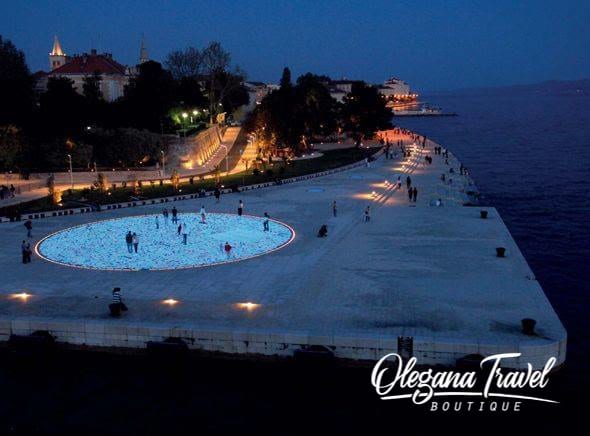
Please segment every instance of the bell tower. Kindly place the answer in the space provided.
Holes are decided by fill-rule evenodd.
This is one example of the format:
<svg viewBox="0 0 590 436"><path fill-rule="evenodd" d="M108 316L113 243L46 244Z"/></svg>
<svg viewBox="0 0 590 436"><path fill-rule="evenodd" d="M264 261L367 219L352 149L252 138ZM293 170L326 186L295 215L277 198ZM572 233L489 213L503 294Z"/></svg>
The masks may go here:
<svg viewBox="0 0 590 436"><path fill-rule="evenodd" d="M50 69L52 71L62 66L66 63L66 54L62 50L60 43L56 35L54 39L53 49L49 55L49 59Z"/></svg>

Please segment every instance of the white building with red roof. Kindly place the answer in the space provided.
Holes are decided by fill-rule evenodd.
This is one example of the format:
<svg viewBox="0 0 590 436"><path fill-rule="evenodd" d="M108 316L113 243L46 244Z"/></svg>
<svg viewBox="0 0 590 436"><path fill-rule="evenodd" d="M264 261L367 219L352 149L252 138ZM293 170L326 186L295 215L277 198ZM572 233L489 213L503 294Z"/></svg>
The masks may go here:
<svg viewBox="0 0 590 436"><path fill-rule="evenodd" d="M97 74L101 75L100 89L105 100L111 102L123 96L124 89L130 78L137 69L127 67L114 60L111 53L104 53L100 54L94 49L85 54L69 56L65 54L57 37L55 37L52 51L49 55L50 72L40 72L36 73L38 91L43 91L46 87L48 78L55 77L65 77L73 81L73 86L79 94L83 93L84 78ZM140 62L145 62L147 58L147 51L142 40Z"/></svg>

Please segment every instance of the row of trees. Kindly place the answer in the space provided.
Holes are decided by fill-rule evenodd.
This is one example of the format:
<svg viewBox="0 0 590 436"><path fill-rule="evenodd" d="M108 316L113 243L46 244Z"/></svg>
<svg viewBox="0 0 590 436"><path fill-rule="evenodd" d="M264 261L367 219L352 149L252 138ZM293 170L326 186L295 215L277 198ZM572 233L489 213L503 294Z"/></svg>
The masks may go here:
<svg viewBox="0 0 590 436"><path fill-rule="evenodd" d="M361 81L353 83L351 92L344 98L344 102L340 103L332 98L328 89L329 78L308 73L299 77L293 85L290 70L285 67L280 83L280 88L266 96L261 103L250 115L246 122L247 129L255 134L259 140L273 148L289 148L299 153L309 150L312 141L321 140L343 133L350 135L358 145L365 139L373 137L378 130L390 127L392 112L386 107L386 103L376 88Z"/></svg>
<svg viewBox="0 0 590 436"><path fill-rule="evenodd" d="M166 58L165 69L159 62L149 61L138 66L138 74L130 80L122 97L114 102L105 102L100 89L101 75L96 73L85 78L81 94L74 89L72 81L64 77L49 77L46 91L36 97L34 90L35 82L26 64L24 54L11 43L0 36L0 140L0 171L29 168L48 169L63 167L65 154L71 154L76 165L83 166L96 163L100 166L113 166L130 165L138 162L138 154L154 148L150 144L166 147L166 141L154 139L153 134L173 133L179 126L175 124L176 114L189 109L204 108L212 119L221 111L231 112L240 105L248 103L248 94L243 86L244 74L237 68L232 69L230 54L216 41L201 50L192 48L172 53ZM116 149L108 153L102 152L103 144L107 138ZM137 129L134 134L129 129ZM191 68L184 66L193 63Z"/></svg>

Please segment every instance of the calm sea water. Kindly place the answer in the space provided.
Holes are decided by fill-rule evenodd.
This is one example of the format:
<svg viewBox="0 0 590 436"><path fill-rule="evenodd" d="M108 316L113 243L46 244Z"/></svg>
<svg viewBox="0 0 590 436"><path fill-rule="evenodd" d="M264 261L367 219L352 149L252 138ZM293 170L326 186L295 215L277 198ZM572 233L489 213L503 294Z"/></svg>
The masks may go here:
<svg viewBox="0 0 590 436"><path fill-rule="evenodd" d="M246 434L253 431L274 434L322 433L327 434L388 434L408 430L406 434L425 434L426 425L437 425L437 432L482 434L481 429L499 425L498 434L512 435L525 421L529 430L558 428L561 435L566 425L583 416L577 409L586 410L585 402L578 399L588 385L589 329L588 281L590 197L588 191L590 155L590 98L499 95L428 97L430 103L460 114L456 117L400 119L399 124L425 134L451 149L470 170L487 204L497 207L569 333L567 365L551 378L550 389L541 396L561 401L559 405L529 404L519 413L433 413L406 402L379 402L370 383L370 369L296 365L288 362L248 362L202 358L160 360L143 356L119 356L62 351L53 355L17 355L0 349L0 434L62 433L75 430L81 433L125 434L202 433Z"/></svg>
<svg viewBox="0 0 590 436"><path fill-rule="evenodd" d="M426 96L426 100L432 105L441 107L444 111L458 113L458 117L398 118L396 123L424 134L447 147L468 167L483 197L482 202L497 207L568 332L567 373L578 382L589 380L587 370L590 353L590 289L588 276L590 271L590 192L590 96L568 95L547 96L530 93L514 95L499 92L495 95Z"/></svg>

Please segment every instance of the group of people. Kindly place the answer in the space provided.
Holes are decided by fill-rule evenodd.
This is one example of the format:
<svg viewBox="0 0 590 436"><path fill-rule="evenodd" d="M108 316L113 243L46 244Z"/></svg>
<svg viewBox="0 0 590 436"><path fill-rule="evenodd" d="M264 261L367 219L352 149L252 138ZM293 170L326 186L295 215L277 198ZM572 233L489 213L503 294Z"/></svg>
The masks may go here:
<svg viewBox="0 0 590 436"><path fill-rule="evenodd" d="M125 239L127 247L129 253L134 253L132 252L138 253L139 238L137 234L134 232L128 231L125 237Z"/></svg>
<svg viewBox="0 0 590 436"><path fill-rule="evenodd" d="M15 197L16 189L13 184L10 184L10 187L3 185L0 186L0 200L9 199L9 198L13 198Z"/></svg>
<svg viewBox="0 0 590 436"><path fill-rule="evenodd" d="M163 209L162 214L164 221L164 223L167 227L170 214L172 218L171 222L178 225L176 229L178 236L182 236L182 243L187 246L188 240L188 230L186 222L179 222L179 213L176 207L173 207L170 213L167 208ZM125 237L127 248L129 253L138 253L139 237L135 232L128 231ZM270 232L270 217L268 212L264 212L263 227L263 232ZM202 225L207 223L206 218L207 218L205 206L202 205L199 213ZM231 253L232 247L227 241L222 247L222 250L226 253L229 259ZM242 216L244 211L244 204L243 200L239 200L238 205L237 212L239 216ZM155 216L155 225L156 229L160 229L160 223L159 216ZM29 237L30 237L31 228L27 226ZM31 225L30 220L24 226ZM334 205L334 214L336 213Z"/></svg>

